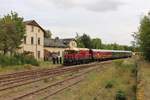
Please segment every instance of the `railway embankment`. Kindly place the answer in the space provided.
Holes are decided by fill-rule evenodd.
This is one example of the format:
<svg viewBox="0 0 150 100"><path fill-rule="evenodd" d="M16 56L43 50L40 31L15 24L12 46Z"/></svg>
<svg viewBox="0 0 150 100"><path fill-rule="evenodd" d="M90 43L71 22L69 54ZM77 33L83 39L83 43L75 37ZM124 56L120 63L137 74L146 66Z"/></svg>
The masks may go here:
<svg viewBox="0 0 150 100"><path fill-rule="evenodd" d="M102 68L103 66L103 69L100 69L92 72L88 74L84 80L78 84L63 91L50 98L53 100L136 100L136 64L134 59L130 58L127 59L115 60L108 64L101 65Z"/></svg>
<svg viewBox="0 0 150 100"><path fill-rule="evenodd" d="M150 63L141 59L139 60L138 61L138 67L137 82L137 100L149 100L150 98Z"/></svg>

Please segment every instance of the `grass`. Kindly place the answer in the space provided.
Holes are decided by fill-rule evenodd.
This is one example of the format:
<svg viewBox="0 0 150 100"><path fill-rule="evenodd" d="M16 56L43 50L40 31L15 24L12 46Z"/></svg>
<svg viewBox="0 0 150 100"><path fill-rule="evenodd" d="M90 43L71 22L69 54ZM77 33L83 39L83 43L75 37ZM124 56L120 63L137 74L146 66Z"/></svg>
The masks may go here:
<svg viewBox="0 0 150 100"><path fill-rule="evenodd" d="M138 65L139 69L139 80L143 83L139 86L142 88L144 88L144 100L149 100L150 96L150 62L148 62L142 59L140 59L138 64L139 66Z"/></svg>
<svg viewBox="0 0 150 100"><path fill-rule="evenodd" d="M33 66L29 64L24 64L26 65L16 65L10 66L0 67L0 74L4 74L18 71L28 70L35 69L35 66Z"/></svg>
<svg viewBox="0 0 150 100"><path fill-rule="evenodd" d="M60 64L55 64L55 66L52 62L48 61L41 61L40 63L40 67L43 68L54 68L60 66L62 65Z"/></svg>
<svg viewBox="0 0 150 100"><path fill-rule="evenodd" d="M104 65L106 68L102 70L96 71L94 71L88 74L85 80L76 86L73 87L65 90L65 91L53 97L52 96L52 100L115 100L116 95L117 91L121 90L122 92L123 90L126 95L126 97L128 100L132 100L135 96L135 94L133 90L133 86L135 85L135 77L132 76L132 73L133 74L131 70L135 63L133 59L129 59L125 60L117 60L110 64ZM108 87L110 88L106 88L106 86Z"/></svg>
<svg viewBox="0 0 150 100"><path fill-rule="evenodd" d="M9 73L19 71L29 70L40 69L54 68L59 66L61 65L53 65L52 62L47 62L49 61L43 62L45 61L40 61L39 64L39 66L34 66L30 64L19 65L15 65L3 66L5 67L1 66L0 67L0 74Z"/></svg>

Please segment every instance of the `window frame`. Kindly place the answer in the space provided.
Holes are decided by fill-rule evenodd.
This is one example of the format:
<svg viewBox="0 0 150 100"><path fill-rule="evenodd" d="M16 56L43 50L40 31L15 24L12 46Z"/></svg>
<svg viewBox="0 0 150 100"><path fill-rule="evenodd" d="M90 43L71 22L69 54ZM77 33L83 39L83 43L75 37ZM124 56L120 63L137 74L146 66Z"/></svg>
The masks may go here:
<svg viewBox="0 0 150 100"><path fill-rule="evenodd" d="M31 26L31 32L34 32L34 26Z"/></svg>
<svg viewBox="0 0 150 100"><path fill-rule="evenodd" d="M40 55L42 55L40 53L42 52L38 51L37 50L38 55L37 53L38 59L40 59Z"/></svg>
<svg viewBox="0 0 150 100"><path fill-rule="evenodd" d="M34 42L34 37L31 37L31 43L33 46Z"/></svg>
<svg viewBox="0 0 150 100"><path fill-rule="evenodd" d="M27 36L24 36L23 41L24 45L25 44L27 43L26 39L27 41Z"/></svg>
<svg viewBox="0 0 150 100"><path fill-rule="evenodd" d="M41 43L40 37L38 37L38 45L42 44Z"/></svg>

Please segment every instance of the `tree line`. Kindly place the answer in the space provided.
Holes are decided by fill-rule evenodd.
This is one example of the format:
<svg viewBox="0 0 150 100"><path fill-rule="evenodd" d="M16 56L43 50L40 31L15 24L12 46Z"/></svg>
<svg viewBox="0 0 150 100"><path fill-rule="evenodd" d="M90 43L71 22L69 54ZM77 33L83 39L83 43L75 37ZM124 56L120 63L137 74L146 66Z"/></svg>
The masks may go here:
<svg viewBox="0 0 150 100"><path fill-rule="evenodd" d="M77 34L76 38L77 44L79 48L88 48L97 49L101 49L116 50L126 50L133 51L134 47L133 49L133 46L121 45L120 45L116 43L109 44L105 44L101 42L103 41L99 38L93 38L93 39L88 35L84 33L84 34L80 36Z"/></svg>
<svg viewBox="0 0 150 100"><path fill-rule="evenodd" d="M139 49L140 53L141 51L143 55L146 60L150 61L150 12L149 14L144 16L141 20L138 32L136 32L133 34L135 47Z"/></svg>

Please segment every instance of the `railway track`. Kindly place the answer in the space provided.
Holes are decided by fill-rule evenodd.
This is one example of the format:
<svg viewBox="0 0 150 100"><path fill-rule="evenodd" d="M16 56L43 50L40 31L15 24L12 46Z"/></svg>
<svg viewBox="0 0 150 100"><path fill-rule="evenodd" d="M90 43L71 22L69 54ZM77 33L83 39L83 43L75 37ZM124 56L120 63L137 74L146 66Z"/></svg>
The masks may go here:
<svg viewBox="0 0 150 100"><path fill-rule="evenodd" d="M84 69L100 64L107 63L111 61L106 61L108 62L96 63L81 65L79 65L70 67L66 67L56 68L49 70L51 69L45 70L45 69L40 72L40 69L37 73L34 71L32 72L37 74L29 75L25 76L25 74L21 74L22 75L24 76L19 76L15 77L17 78L9 77L9 79L4 79L9 76L11 75L9 73L7 77L7 75L6 76L4 75L0 77L3 77L0 84L0 92L1 92L13 89L14 87L14 89L18 87L19 87L33 83L35 83L47 78L50 78L62 75L69 72L70 73L78 71ZM14 73L16 74L13 74L13 76L18 75L18 73ZM30 73L33 71L29 71ZM0 95L0 97L2 96L4 95ZM20 75L20 71L19 74ZM71 83L70 85L72 85ZM5 100L4 98L3 100ZM12 100L11 98L10 100Z"/></svg>
<svg viewBox="0 0 150 100"><path fill-rule="evenodd" d="M62 75L67 72L72 72L80 70L86 68L96 65L98 63L92 63L94 64L89 64L77 66L71 67L58 68L56 69L57 68L44 72L43 71L38 74L34 74L29 76L27 75L25 78L24 76L22 77L20 76L19 78L15 78L7 80L1 80L0 87L0 91L2 91L10 89L24 85L31 84L29 83L34 83L42 80L46 78L49 78L54 77L60 75Z"/></svg>
<svg viewBox="0 0 150 100"><path fill-rule="evenodd" d="M10 84L15 83L15 80L17 82L22 80L23 81L35 78L38 78L42 76L46 76L46 75L58 73L65 70L66 71L76 67L83 67L87 65L87 66L91 64L87 64L85 65L80 65L76 66L66 67L57 68L49 69L36 70L21 72L15 73L3 75L0 76L0 86L4 86L6 83L6 85Z"/></svg>
<svg viewBox="0 0 150 100"><path fill-rule="evenodd" d="M98 68L101 68L99 67L93 67L93 68L87 71L81 73L75 76L70 77L60 81L54 83L47 86L34 91L32 91L23 95L17 97L12 100L26 100L39 99L39 94L41 98L40 99L44 100L49 98L49 97L54 95L59 92L67 88L77 84L78 83L84 80L85 75L90 72ZM44 96L40 95L43 94L44 94Z"/></svg>

